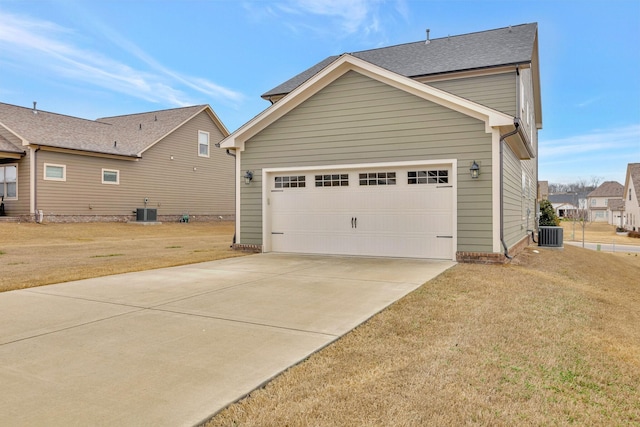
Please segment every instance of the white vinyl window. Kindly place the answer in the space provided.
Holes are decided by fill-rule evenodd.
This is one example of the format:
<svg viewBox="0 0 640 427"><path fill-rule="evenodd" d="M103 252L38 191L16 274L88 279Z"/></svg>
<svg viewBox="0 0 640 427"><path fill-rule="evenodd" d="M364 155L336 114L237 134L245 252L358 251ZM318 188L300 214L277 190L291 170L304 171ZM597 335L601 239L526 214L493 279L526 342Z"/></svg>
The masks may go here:
<svg viewBox="0 0 640 427"><path fill-rule="evenodd" d="M66 165L52 164L44 163L44 180L59 181L66 181Z"/></svg>
<svg viewBox="0 0 640 427"><path fill-rule="evenodd" d="M103 169L102 170L102 184L106 184L119 185L119 170Z"/></svg>
<svg viewBox="0 0 640 427"><path fill-rule="evenodd" d="M5 199L17 199L17 165L2 165L0 168L0 196L4 196Z"/></svg>
<svg viewBox="0 0 640 427"><path fill-rule="evenodd" d="M209 157L209 133L204 131L198 131L198 155L201 157Z"/></svg>

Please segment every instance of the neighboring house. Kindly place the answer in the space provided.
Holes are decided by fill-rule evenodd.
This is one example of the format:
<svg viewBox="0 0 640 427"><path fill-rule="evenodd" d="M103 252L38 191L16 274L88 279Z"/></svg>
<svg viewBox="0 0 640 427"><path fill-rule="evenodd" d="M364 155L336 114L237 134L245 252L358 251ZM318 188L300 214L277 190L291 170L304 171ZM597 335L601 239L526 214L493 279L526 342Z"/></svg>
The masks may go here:
<svg viewBox="0 0 640 427"><path fill-rule="evenodd" d="M584 212L587 205L586 194L568 193L564 193L560 194L552 194L548 196L548 199L551 203L557 216L563 219L577 219L581 217L581 211Z"/></svg>
<svg viewBox="0 0 640 427"><path fill-rule="evenodd" d="M587 201L589 212L589 220L593 222L606 222L610 224L614 224L614 219L609 206L609 201L612 199L622 200L624 187L619 183L615 181L607 181L588 194Z"/></svg>
<svg viewBox="0 0 640 427"><path fill-rule="evenodd" d="M261 96L273 104L223 141L221 147L236 151L236 247L269 252L284 252L448 259L466 261L501 262L528 244L535 225L538 174L537 133L542 126L538 56L537 23L418 42L330 57Z"/></svg>
<svg viewBox="0 0 640 427"><path fill-rule="evenodd" d="M624 227L624 217L625 201L621 199L609 199L608 204L609 215L611 222L610 224L614 225L621 228Z"/></svg>
<svg viewBox="0 0 640 427"><path fill-rule="evenodd" d="M201 219L224 217L234 218L234 160L213 146L229 134L209 105L204 105L89 120L38 110L11 105L0 103L0 194L4 195L6 214L20 218L53 221L121 221L135 219L134 211L139 208L157 209L158 220L176 220L186 214Z"/></svg>
<svg viewBox="0 0 640 427"><path fill-rule="evenodd" d="M624 204L624 227L629 230L636 231L640 230L640 163L628 163L624 188L623 190Z"/></svg>

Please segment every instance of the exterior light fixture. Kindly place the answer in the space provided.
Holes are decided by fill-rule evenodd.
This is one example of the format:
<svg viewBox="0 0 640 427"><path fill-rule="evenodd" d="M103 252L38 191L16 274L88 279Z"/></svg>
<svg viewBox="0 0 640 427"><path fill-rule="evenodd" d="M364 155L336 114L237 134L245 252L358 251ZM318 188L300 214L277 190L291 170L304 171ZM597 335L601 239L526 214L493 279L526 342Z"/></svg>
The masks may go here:
<svg viewBox="0 0 640 427"><path fill-rule="evenodd" d="M472 179L477 179L479 176L480 168L476 161L474 160L470 168L470 174Z"/></svg>
<svg viewBox="0 0 640 427"><path fill-rule="evenodd" d="M253 178L253 172L248 170L247 170L244 176L244 181L246 185L249 185L251 182Z"/></svg>

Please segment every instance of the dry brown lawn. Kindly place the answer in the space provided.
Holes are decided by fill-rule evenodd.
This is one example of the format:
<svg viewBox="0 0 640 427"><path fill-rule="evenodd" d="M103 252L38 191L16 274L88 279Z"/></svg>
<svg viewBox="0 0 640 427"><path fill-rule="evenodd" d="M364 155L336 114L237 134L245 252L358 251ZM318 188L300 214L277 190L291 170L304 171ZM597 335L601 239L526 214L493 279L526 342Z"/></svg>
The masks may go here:
<svg viewBox="0 0 640 427"><path fill-rule="evenodd" d="M589 425L640 426L640 256L595 252L567 245L563 250L543 250L532 245L508 265L494 266L459 264L401 300L339 340L290 369L244 399L216 415L207 426L337 426L350 425L377 426L468 425L499 426L526 425ZM182 264L242 255L229 249L233 234L233 223L219 222L144 226L129 224L0 224L0 289L6 290L109 274ZM611 229L602 231L607 238L615 234ZM586 232L599 230L591 224Z"/></svg>
<svg viewBox="0 0 640 427"><path fill-rule="evenodd" d="M261 389L217 414L206 426L422 426L477 425L482 426L561 425L640 426L640 257L633 255L614 255L568 246L561 250L541 250L532 245L509 265L497 266L460 264L420 288L331 345L281 375Z"/></svg>
<svg viewBox="0 0 640 427"><path fill-rule="evenodd" d="M604 223L586 223L585 230L584 242L598 243L632 245L640 246L640 239L616 234L615 226ZM575 224L571 221L562 221L560 225L564 228L563 235L565 241L582 241L583 231L581 224L577 221Z"/></svg>
<svg viewBox="0 0 640 427"><path fill-rule="evenodd" d="M165 223L158 225L148 225L117 223L64 224L0 223L0 291L10 290L113 274L186 264L242 255L230 249L235 225L231 222L191 222L187 223Z"/></svg>

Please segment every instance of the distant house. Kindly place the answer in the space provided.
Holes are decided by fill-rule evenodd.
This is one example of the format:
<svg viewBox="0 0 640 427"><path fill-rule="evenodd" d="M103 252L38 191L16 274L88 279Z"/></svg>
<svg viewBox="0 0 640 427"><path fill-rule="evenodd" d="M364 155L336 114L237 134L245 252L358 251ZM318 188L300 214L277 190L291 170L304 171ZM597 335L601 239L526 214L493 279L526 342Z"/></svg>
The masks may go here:
<svg viewBox="0 0 640 427"><path fill-rule="evenodd" d="M624 188L623 190L624 202L624 227L630 230L636 231L640 229L640 163L629 163L627 169Z"/></svg>
<svg viewBox="0 0 640 427"><path fill-rule="evenodd" d="M619 183L615 181L606 181L586 196L589 212L589 220L593 222L606 222L610 224L614 224L614 219L609 206L609 200L622 200L624 187Z"/></svg>
<svg viewBox="0 0 640 427"><path fill-rule="evenodd" d="M575 193L564 193L560 194L549 194L548 199L552 205L557 216L563 219L576 219L581 217L580 211L585 211L587 204L586 193L579 194Z"/></svg>
<svg viewBox="0 0 640 427"><path fill-rule="evenodd" d="M535 226L538 174L538 130L542 128L537 23L415 42L329 57L262 95L272 105L225 139L220 146L235 151L238 168L236 183L237 201L236 246L260 251L447 259L462 261L502 262L528 245Z"/></svg>
<svg viewBox="0 0 640 427"><path fill-rule="evenodd" d="M50 222L85 221L123 221L135 219L134 211L139 208L156 209L157 220L175 220L186 214L197 219L232 218L234 214L234 160L213 146L229 134L210 106L204 105L89 120L44 111L30 108L0 103L0 195L4 196L6 214L24 219L43 219Z"/></svg>

